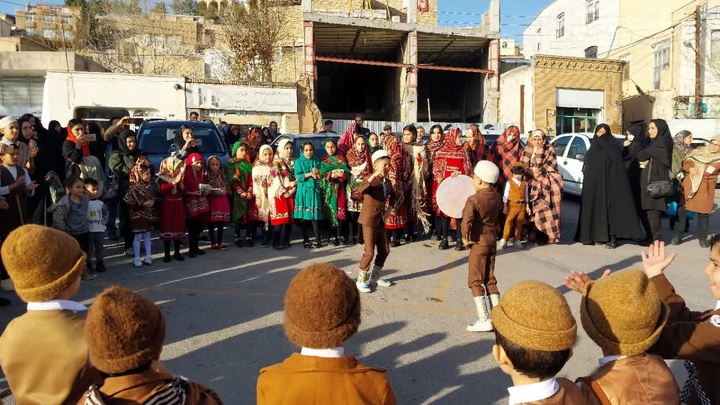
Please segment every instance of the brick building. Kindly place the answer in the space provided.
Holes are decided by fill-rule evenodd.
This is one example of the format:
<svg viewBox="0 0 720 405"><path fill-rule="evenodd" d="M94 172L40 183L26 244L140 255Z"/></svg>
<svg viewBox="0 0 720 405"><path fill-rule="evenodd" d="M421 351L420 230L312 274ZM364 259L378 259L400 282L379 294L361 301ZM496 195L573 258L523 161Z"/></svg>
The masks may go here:
<svg viewBox="0 0 720 405"><path fill-rule="evenodd" d="M28 5L25 10L21 10L17 11L16 20L16 25L18 30L28 36L36 36L44 39L59 46L72 47L76 42L84 40L88 34L89 22L89 16L88 11L78 7L44 4L37 4L35 5Z"/></svg>
<svg viewBox="0 0 720 405"><path fill-rule="evenodd" d="M501 83L501 109L500 113L502 122L521 122L525 131L538 127L547 129L550 135L579 132L592 132L597 124L607 123L614 133L622 133L622 89L624 62L612 60L579 58L542 55L534 55L532 67L513 70L502 76Z"/></svg>

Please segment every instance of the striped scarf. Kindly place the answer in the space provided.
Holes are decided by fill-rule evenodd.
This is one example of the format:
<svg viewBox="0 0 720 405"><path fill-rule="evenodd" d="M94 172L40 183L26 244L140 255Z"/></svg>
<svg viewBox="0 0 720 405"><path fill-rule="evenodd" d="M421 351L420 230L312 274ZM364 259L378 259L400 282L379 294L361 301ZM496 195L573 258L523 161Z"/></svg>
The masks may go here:
<svg viewBox="0 0 720 405"><path fill-rule="evenodd" d="M184 405L187 397L187 389L188 385L184 377L178 376L168 383L154 392L142 405ZM97 386L91 385L87 391L84 405L106 405Z"/></svg>

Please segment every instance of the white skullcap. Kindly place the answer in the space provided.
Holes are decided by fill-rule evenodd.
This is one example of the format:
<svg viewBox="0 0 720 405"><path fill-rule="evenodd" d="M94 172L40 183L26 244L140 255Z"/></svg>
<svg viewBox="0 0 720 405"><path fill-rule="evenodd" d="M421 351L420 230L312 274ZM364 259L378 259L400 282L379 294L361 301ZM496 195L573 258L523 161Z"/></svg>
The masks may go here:
<svg viewBox="0 0 720 405"><path fill-rule="evenodd" d="M497 183L499 175L499 170L497 166L493 163L484 159L483 161L478 162L474 169L474 174L484 182L486 183L493 184Z"/></svg>
<svg viewBox="0 0 720 405"><path fill-rule="evenodd" d="M380 149L382 150L378 150L373 153L371 159L373 164L378 160L384 158L390 158L389 153L385 150Z"/></svg>
<svg viewBox="0 0 720 405"><path fill-rule="evenodd" d="M0 128L4 128L11 124L16 123L18 122L17 117L13 116L7 116L1 119L0 120Z"/></svg>

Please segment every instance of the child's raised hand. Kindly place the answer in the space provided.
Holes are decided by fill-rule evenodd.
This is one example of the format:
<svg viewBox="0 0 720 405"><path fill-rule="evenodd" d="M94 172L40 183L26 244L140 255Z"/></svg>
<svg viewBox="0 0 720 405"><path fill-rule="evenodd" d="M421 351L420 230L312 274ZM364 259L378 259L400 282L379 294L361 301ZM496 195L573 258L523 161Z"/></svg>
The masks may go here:
<svg viewBox="0 0 720 405"><path fill-rule="evenodd" d="M677 253L673 253L666 257L665 250L665 243L660 241L656 241L651 245L649 247L647 253L643 250L641 253L645 274L650 278L663 274L664 270L673 262L677 255Z"/></svg>
<svg viewBox="0 0 720 405"><path fill-rule="evenodd" d="M582 272L578 272L574 270L570 270L570 275L565 277L564 285L568 288L581 294L584 293L588 283L593 281L586 273ZM607 277L611 273L611 269L606 269L603 274L600 278Z"/></svg>

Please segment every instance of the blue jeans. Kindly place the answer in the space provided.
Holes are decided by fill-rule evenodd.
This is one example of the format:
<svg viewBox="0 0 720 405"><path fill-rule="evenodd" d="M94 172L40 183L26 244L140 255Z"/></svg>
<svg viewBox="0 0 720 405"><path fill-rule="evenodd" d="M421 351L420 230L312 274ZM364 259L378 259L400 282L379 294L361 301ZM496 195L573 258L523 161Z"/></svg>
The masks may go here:
<svg viewBox="0 0 720 405"><path fill-rule="evenodd" d="M106 227L108 235L112 235L117 233L116 219L120 218L122 222L122 213L119 212L119 198L114 198L103 201L108 208L109 213L109 217L108 222Z"/></svg>

